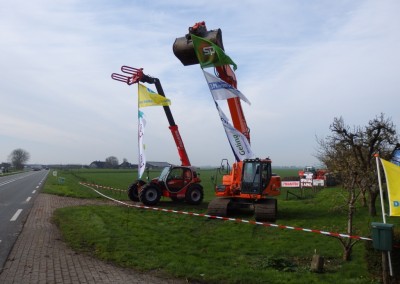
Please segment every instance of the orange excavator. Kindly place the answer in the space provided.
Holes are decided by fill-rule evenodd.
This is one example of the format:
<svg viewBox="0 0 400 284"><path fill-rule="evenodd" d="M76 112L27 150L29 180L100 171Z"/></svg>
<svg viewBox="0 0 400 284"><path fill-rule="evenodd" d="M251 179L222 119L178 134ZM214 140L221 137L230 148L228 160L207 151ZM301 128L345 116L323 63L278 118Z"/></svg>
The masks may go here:
<svg viewBox="0 0 400 284"><path fill-rule="evenodd" d="M171 132L175 142L181 162L181 166L168 166L163 169L159 177L153 179L148 183L142 180L137 180L130 185L128 189L128 196L133 201L140 201L147 206L156 205L160 200L162 196L167 197L174 201L185 201L190 204L197 205L201 203L204 197L203 188L200 184L201 180L195 167L190 164L189 158L187 153L177 125L176 125L169 106L163 106L169 124L169 128ZM143 68L140 69L127 66L122 66L121 71L127 75L115 73L111 75L112 79L126 83L130 85L140 82L152 84L155 84L158 94L165 97L165 95L160 80L143 73Z"/></svg>
<svg viewBox="0 0 400 284"><path fill-rule="evenodd" d="M228 164L222 168L231 171L222 177L222 184L215 186L215 190L216 198L209 203L208 210L208 215L227 216L233 210L244 208L249 208L254 209L255 217L256 221L267 221L274 222L277 217L277 200L273 197L280 194L281 181L280 177L272 173L270 158L257 159L252 159L236 160L231 169ZM189 33L184 36L176 39L173 45L173 51L175 55L181 62L185 66L198 64L199 62L194 49L191 34L201 37L211 42L224 50L221 29L211 30L207 30L205 22L200 22L189 28ZM227 101L234 127L245 136L250 144L250 135L239 97L228 98ZM235 74L229 65L215 66L216 75L222 80L237 88L237 82ZM210 52L210 46L203 50L205 52Z"/></svg>

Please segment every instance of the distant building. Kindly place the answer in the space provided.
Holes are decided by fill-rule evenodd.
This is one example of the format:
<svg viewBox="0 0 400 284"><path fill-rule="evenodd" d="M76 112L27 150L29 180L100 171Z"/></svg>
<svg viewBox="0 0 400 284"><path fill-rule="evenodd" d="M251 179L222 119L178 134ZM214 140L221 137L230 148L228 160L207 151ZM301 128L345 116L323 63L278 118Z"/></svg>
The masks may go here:
<svg viewBox="0 0 400 284"><path fill-rule="evenodd" d="M152 169L162 169L162 168L170 166L171 164L167 162L159 162L149 161L147 162L146 163L146 168L151 170ZM89 168L93 168L102 169L107 168L107 163L102 161L93 161L89 166ZM138 167L138 165L136 164L132 164L126 161L126 162L121 163L117 168L124 169L137 169Z"/></svg>
<svg viewBox="0 0 400 284"><path fill-rule="evenodd" d="M89 166L89 168L96 168L101 169L105 168L106 164L106 162L100 161L93 161Z"/></svg>
<svg viewBox="0 0 400 284"><path fill-rule="evenodd" d="M138 167L137 164L132 164L126 161L122 163L119 166L120 169L136 169Z"/></svg>
<svg viewBox="0 0 400 284"><path fill-rule="evenodd" d="M0 164L0 173L4 173L8 172L11 167L11 164L9 163L4 163L4 162Z"/></svg>

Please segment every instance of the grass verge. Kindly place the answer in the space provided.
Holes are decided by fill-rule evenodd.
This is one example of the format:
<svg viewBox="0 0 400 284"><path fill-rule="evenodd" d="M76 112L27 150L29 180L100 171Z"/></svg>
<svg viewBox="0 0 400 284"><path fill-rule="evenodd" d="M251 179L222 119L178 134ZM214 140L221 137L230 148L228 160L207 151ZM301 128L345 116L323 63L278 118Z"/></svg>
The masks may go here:
<svg viewBox="0 0 400 284"><path fill-rule="evenodd" d="M342 262L342 249L337 239L317 234L201 218L160 212L113 206L85 206L58 209L55 213L54 220L61 230L66 242L75 250L86 253L121 266L156 273L162 276L182 278L193 281L212 283L374 283L368 272L365 257L365 246L362 241L355 245L351 262ZM341 206L343 192L337 188L329 188L314 193L308 192L303 199L292 198L286 201L284 192L279 198L279 224L298 227L337 232L345 232L346 222L346 213ZM45 192L78 197L93 198L98 197L91 190L78 185L78 181L93 182L105 185L125 188L133 181L131 173L111 172L94 172L81 170L61 173L65 176L64 184L59 184L58 179L50 175L45 187ZM158 206L174 209L205 213L207 202L213 198L211 182L212 172L204 171L202 175L206 198L202 205L194 206L163 200ZM358 206L355 221L355 235L370 236L370 223L375 220L369 217L366 209ZM310 272L310 262L315 251L325 258L324 273L319 274ZM107 194L121 200L126 200L126 194L108 189ZM253 219L252 215L241 214L235 217Z"/></svg>

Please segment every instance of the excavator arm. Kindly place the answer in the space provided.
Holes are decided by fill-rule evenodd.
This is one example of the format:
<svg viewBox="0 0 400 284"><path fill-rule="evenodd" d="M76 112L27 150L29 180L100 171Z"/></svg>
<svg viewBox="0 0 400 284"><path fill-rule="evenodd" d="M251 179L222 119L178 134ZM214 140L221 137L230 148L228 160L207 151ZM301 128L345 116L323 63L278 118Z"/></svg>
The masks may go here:
<svg viewBox="0 0 400 284"><path fill-rule="evenodd" d="M159 79L143 74L143 68L139 69L127 66L122 66L120 70L124 73L132 75L130 76L114 73L111 75L112 79L127 83L129 85L131 85L140 82L151 84L155 84L157 92L160 96L166 97ZM169 123L169 127L178 151L182 166L191 166L188 155L185 148L184 144L179 131L178 127L175 123L172 113L169 106L163 106L163 108Z"/></svg>

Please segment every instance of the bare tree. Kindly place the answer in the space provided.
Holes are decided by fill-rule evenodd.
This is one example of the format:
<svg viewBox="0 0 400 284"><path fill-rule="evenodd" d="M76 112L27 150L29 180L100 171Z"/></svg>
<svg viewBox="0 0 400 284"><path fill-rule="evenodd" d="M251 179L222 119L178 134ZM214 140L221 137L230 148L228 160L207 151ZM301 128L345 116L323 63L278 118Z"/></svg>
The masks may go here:
<svg viewBox="0 0 400 284"><path fill-rule="evenodd" d="M373 155L377 153L384 158L389 158L394 147L398 142L398 138L396 132L396 127L390 119L385 118L384 114L382 114L369 121L368 125L364 127L351 127L345 124L343 118L334 118L334 122L330 126L332 135L318 141L319 147L317 158L326 165L331 172L335 172L342 177L347 176L344 172L350 170L343 165L351 160L352 166L351 173L358 176L355 184L360 190L363 204L368 205L369 211L371 216L376 216L376 200L379 194L379 190L377 180L375 159ZM340 158L337 158L344 153L345 150L346 155Z"/></svg>
<svg viewBox="0 0 400 284"><path fill-rule="evenodd" d="M118 159L114 156L110 156L108 157L107 157L105 161L106 165L106 167L111 168L117 168L119 164L119 163Z"/></svg>
<svg viewBox="0 0 400 284"><path fill-rule="evenodd" d="M361 195L363 206L368 204L370 216L376 216L376 208L375 204L379 191L377 180L375 159L374 154L379 153L381 157L389 157L394 145L398 143L395 127L390 119L385 119L384 115L382 114L369 122L367 126L361 128L360 126L351 128L345 124L343 118L335 118L330 128L332 135L323 139L317 140L319 147L317 157L327 167L329 171L339 176L342 183L343 188L346 189L347 195L343 196L344 202L343 210L347 210L347 234L353 235L353 219L355 212L355 205ZM345 240L338 238L344 249L343 260L350 260L352 249L356 241L349 239Z"/></svg>
<svg viewBox="0 0 400 284"><path fill-rule="evenodd" d="M8 158L11 163L17 170L21 170L24 168L24 164L30 159L30 154L26 151L20 148L13 150L10 154Z"/></svg>

